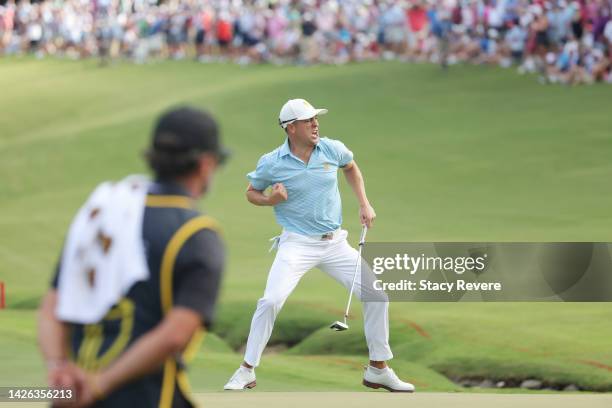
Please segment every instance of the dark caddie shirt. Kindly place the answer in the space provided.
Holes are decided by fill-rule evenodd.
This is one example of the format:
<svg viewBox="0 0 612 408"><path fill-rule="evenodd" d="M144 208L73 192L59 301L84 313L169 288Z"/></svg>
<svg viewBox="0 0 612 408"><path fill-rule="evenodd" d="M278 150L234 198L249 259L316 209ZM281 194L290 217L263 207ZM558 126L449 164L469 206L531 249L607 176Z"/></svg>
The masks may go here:
<svg viewBox="0 0 612 408"><path fill-rule="evenodd" d="M148 280L136 283L123 298L110 310L102 321L96 324L70 324L70 346L71 357L79 366L91 371L103 369L115 360L138 339L158 325L173 306L185 307L193 310L201 316L204 328L209 327L212 321L225 258L223 245L215 222L209 217L201 215L195 208L195 203L181 186L170 183L154 183L150 189L143 219L143 235L150 275ZM194 355L203 336L203 330L196 334L183 354L167 360L158 371L126 385L96 403L94 407L193 407L189 394L189 385L186 374L186 364ZM57 288L59 270L58 266L52 285Z"/></svg>

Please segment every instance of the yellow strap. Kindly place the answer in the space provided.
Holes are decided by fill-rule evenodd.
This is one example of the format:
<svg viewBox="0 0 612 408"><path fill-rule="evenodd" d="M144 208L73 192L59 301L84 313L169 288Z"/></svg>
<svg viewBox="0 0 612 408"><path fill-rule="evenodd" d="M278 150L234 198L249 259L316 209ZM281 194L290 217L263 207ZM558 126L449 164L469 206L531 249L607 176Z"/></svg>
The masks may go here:
<svg viewBox="0 0 612 408"><path fill-rule="evenodd" d="M183 361L187 364L192 361L200 347L205 337L206 333L204 329L199 329L193 336L185 350L183 354ZM195 402L190 396L192 391L191 386L187 374L184 370L179 370L177 377L177 382L179 387L187 399L191 402L193 406L198 406Z"/></svg>
<svg viewBox="0 0 612 408"><path fill-rule="evenodd" d="M167 245L162 258L160 273L161 301L162 309L165 315L171 308L173 303L172 294L172 281L174 265L178 254L186 241L195 233L203 229L210 229L215 231L219 231L219 226L215 220L208 216L198 216L188 221L179 228L172 237Z"/></svg>
<svg viewBox="0 0 612 408"><path fill-rule="evenodd" d="M107 367L124 350L130 339L132 332L134 320L134 304L129 298L123 298L119 303L108 312L100 323L84 325L84 336L78 351L77 365L89 370L97 370ZM106 351L100 355L101 347L104 341L104 320L120 320L120 330L116 338Z"/></svg>
<svg viewBox="0 0 612 408"><path fill-rule="evenodd" d="M176 361L172 358L170 358L165 361L161 394L160 395L159 408L168 408L172 407L172 403L174 394L174 389L176 374Z"/></svg>
<svg viewBox="0 0 612 408"><path fill-rule="evenodd" d="M116 307L109 312L105 318L105 320L111 320L120 319L120 330L116 339L103 355L101 355L98 361L98 368L105 368L113 361L114 361L125 348L130 340L134 324L134 303L128 298L123 298Z"/></svg>
<svg viewBox="0 0 612 408"><path fill-rule="evenodd" d="M196 233L203 229L210 229L215 231L219 231L219 227L216 221L210 217L206 216L198 216L188 221L179 228L172 237L167 245L162 258L160 273L160 295L163 314L167 314L172 307L173 303L172 293L173 289L172 284L174 266L179 252L187 240ZM176 361L172 358L169 358L164 365L164 372L159 407L162 408L171 407L174 394L175 385L177 381L186 398L189 398L188 393L190 389L185 373L181 372L177 373ZM204 337L196 333L187 348L185 354L194 355L197 349L194 345Z"/></svg>
<svg viewBox="0 0 612 408"><path fill-rule="evenodd" d="M77 364L81 367L87 370L95 370L97 362L97 355L102 344L102 324L88 324L83 327L84 333L84 337L78 351L78 355Z"/></svg>
<svg viewBox="0 0 612 408"><path fill-rule="evenodd" d="M163 207L174 208L193 209L195 206L194 201L190 197L178 195L148 195L146 199L146 206L151 207Z"/></svg>
<svg viewBox="0 0 612 408"><path fill-rule="evenodd" d="M199 329L193 336L185 350L183 354L183 360L187 363L191 362L195 356L201 345L205 337L206 333L204 329Z"/></svg>
<svg viewBox="0 0 612 408"><path fill-rule="evenodd" d="M198 405L195 402L190 396L192 391L191 389L191 385L188 378L187 374L184 370L180 370L177 374L177 382L180 389L187 400L191 402L194 407Z"/></svg>

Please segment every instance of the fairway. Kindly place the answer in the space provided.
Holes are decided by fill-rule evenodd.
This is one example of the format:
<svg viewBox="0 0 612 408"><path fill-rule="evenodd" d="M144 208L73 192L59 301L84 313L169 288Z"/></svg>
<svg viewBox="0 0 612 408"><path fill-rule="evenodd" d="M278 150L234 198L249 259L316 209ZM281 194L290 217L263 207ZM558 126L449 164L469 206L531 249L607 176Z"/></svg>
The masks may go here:
<svg viewBox="0 0 612 408"><path fill-rule="evenodd" d="M313 67L208 65L186 62L98 67L95 62L0 58L0 175L0 281L6 282L8 309L0 312L0 386L43 384L45 373L36 348L35 309L49 283L70 219L98 182L147 171L141 158L155 117L169 106L192 104L209 109L220 119L224 139L234 155L217 177L211 193L199 206L222 223L229 258L216 325L190 371L193 389L200 392L218 391L239 363L255 303L262 294L271 260L268 238L280 233L270 209L252 206L245 200L246 173L254 168L260 155L283 143L285 137L277 124L278 109L286 99L299 97L330 110L320 121L321 135L340 139L352 150L365 178L368 196L379 217L368 235L369 242L488 241L612 241L612 191L610 187L612 144L612 94L609 87L546 87L508 70L460 65L444 73L437 66L382 63ZM391 343L395 356L391 366L421 391L448 392L466 390L448 379L466 378L522 381L534 377L556 389L572 384L587 390L612 391L612 304L603 303L393 303L390 307ZM257 372L260 391L362 391L361 372L367 356L359 304L355 301L348 333L333 333L325 327L342 316L347 292L318 270L307 274L281 312L271 341L276 351L266 354ZM356 245L359 229L358 206L347 184L340 175L344 222L351 244ZM465 400L470 407L531 405L520 397L478 395L479 400ZM558 407L610 405L605 396L586 396L588 403L569 393L563 404L550 395L544 404ZM201 399L212 406L236 406L243 395L209 394ZM439 406L456 394L432 394L421 406ZM286 394L254 393L249 395L287 405ZM366 393L374 404L381 393ZM347 394L329 394L340 403ZM357 397L350 406L367 402ZM421 401L419 393L406 400Z"/></svg>

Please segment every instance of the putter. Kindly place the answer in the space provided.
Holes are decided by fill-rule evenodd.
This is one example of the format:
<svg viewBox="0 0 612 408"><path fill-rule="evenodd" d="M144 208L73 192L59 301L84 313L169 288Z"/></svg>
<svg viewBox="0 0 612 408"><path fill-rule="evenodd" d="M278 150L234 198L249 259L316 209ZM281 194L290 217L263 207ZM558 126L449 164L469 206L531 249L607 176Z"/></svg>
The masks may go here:
<svg viewBox="0 0 612 408"><path fill-rule="evenodd" d="M361 234L359 244L358 256L349 296L347 305L343 321L336 321L330 325L330 329L337 331L343 331L348 330L349 326L348 327L347 321L355 283L356 281L357 274L359 271L361 264L361 257L362 249L364 244L368 226L364 225Z"/></svg>

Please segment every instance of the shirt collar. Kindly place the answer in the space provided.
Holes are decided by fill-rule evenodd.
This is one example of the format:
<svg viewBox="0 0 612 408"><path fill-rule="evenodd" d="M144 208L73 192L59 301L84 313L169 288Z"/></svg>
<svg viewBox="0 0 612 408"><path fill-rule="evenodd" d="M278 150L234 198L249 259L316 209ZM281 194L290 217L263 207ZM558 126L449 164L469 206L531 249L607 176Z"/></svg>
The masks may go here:
<svg viewBox="0 0 612 408"><path fill-rule="evenodd" d="M289 140L287 137L283 145L281 146L280 151L280 156L283 157L287 155L292 155L289 144ZM319 141L315 146L315 150L320 149L320 138Z"/></svg>
<svg viewBox="0 0 612 408"><path fill-rule="evenodd" d="M287 155L290 155L291 153L289 145L289 141L288 138L287 138L284 143L281 147L280 152L281 157L283 157Z"/></svg>
<svg viewBox="0 0 612 408"><path fill-rule="evenodd" d="M156 180L149 188L149 194L158 195L177 195L190 197L189 193L183 186L178 183L171 181L160 180Z"/></svg>

